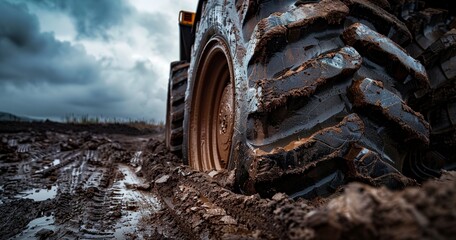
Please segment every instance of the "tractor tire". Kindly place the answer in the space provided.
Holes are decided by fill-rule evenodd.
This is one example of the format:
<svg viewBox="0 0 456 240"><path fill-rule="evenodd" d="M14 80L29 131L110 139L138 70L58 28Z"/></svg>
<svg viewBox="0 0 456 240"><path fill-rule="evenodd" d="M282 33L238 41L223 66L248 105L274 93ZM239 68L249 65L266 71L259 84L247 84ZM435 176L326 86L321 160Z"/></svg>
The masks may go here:
<svg viewBox="0 0 456 240"><path fill-rule="evenodd" d="M428 73L430 84L430 91L424 96L418 99L411 99L410 105L413 109L422 113L431 126L429 149L424 149L420 152L416 152L409 157L404 164L404 174L417 180L422 181L435 177L439 177L442 169L451 170L456 170L456 51L456 5L454 1L434 0L389 0L388 4L384 4L383 1L372 0L377 4L390 11L405 23L412 34L412 41L404 47L410 55L418 59L425 67Z"/></svg>
<svg viewBox="0 0 456 240"><path fill-rule="evenodd" d="M182 156L183 128L183 124L185 101L185 93L187 86L188 71L189 63L184 61L177 61L171 63L170 70L170 74L168 88L166 120L165 135L165 143L167 148L173 153L178 156Z"/></svg>
<svg viewBox="0 0 456 240"><path fill-rule="evenodd" d="M431 90L421 99L415 103L423 114L432 127L430 138L430 147L419 159L418 164L410 164L408 175L420 180L425 180L431 177L439 177L441 169L450 170L456 170L456 29L452 29L431 45L419 56L420 61L425 65L430 77L430 82Z"/></svg>
<svg viewBox="0 0 456 240"><path fill-rule="evenodd" d="M439 40L442 36L452 28L456 27L456 23L454 17L454 9L448 8L450 5L454 5L454 3L436 0L390 0L390 11L404 23L412 34L412 41L408 45L404 47L412 57L417 58L434 43Z"/></svg>
<svg viewBox="0 0 456 240"><path fill-rule="evenodd" d="M183 129L183 155L185 162L196 169L204 171L226 168L235 172L236 189L246 194L257 193L268 198L280 191L295 197L310 198L330 194L347 181L360 180L376 185L386 185L392 188L400 188L415 182L401 174L405 158L412 153L428 146L430 127L422 115L408 106L409 99L425 96L429 89L429 82L425 68L402 48L412 42L412 35L403 22L377 5L366 0L276 1L241 0L234 1L208 0L203 3L201 17L196 24L196 34L190 63Z"/></svg>

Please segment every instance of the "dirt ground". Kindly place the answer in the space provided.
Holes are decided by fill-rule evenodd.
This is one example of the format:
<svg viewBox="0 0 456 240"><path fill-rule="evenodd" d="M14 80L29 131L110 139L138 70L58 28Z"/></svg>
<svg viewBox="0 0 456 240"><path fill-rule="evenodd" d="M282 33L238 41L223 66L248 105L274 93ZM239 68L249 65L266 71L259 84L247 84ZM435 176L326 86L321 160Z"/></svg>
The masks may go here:
<svg viewBox="0 0 456 240"><path fill-rule="evenodd" d="M124 125L109 126L97 125L81 126L47 123L34 124L0 123L0 239L23 239L27 238L50 239L223 239L434 239L454 239L456 230L456 172L445 172L440 179L431 180L418 187L410 187L400 191L391 191L385 188L375 188L359 183L352 183L329 197L309 200L301 199L290 199L287 195L278 193L268 200L255 195L249 196L231 191L233 172L226 171L202 173L194 171L182 164L182 160L171 154L164 147L161 129L140 129Z"/></svg>

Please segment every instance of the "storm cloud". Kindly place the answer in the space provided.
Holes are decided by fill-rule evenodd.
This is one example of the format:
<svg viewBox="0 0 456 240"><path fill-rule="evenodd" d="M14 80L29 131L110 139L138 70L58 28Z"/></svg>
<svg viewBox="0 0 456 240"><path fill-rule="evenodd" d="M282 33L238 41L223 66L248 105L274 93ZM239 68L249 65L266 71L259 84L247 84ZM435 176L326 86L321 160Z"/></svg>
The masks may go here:
<svg viewBox="0 0 456 240"><path fill-rule="evenodd" d="M170 61L177 60L178 48L177 14L179 9L192 10L196 7L196 0L186 2L182 7L182 1L173 0L161 2L144 0L124 1L96 0L68 0L64 1L38 0L29 1L21 0L0 1L0 110L26 116L57 119L62 118L67 114L103 116L120 118L164 120L167 82Z"/></svg>
<svg viewBox="0 0 456 240"><path fill-rule="evenodd" d="M29 13L25 5L13 5L6 2L0 2L0 79L15 84L25 84L25 82L33 84L41 84L44 82L55 84L83 84L100 78L99 73L99 67L97 61L92 57L86 54L83 47L73 47L67 42L61 42L56 40L52 33L40 33L39 24L37 18Z"/></svg>
<svg viewBox="0 0 456 240"><path fill-rule="evenodd" d="M123 23L126 18L129 18L134 11L133 7L126 2L122 1L102 0L67 0L63 1L47 0L33 0L28 3L34 4L47 9L64 12L70 15L74 21L78 33L78 37L101 37L107 40L110 38L106 30Z"/></svg>

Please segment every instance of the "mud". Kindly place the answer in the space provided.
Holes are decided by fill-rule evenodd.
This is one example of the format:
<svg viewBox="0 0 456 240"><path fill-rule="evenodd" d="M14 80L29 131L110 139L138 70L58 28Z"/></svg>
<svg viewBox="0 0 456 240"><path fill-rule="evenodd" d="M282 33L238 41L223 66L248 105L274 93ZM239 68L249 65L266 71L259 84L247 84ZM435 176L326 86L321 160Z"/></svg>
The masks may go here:
<svg viewBox="0 0 456 240"><path fill-rule="evenodd" d="M367 78L354 82L351 88L351 96L354 106L362 108L365 107L370 106L370 111L376 111L381 112L381 114L384 118L397 124L400 129L407 135L407 141L414 139L418 139L425 144L429 144L429 137L430 128L429 124L425 121L423 116L419 113L414 111L409 107L396 95L384 89L382 82L377 81Z"/></svg>
<svg viewBox="0 0 456 240"><path fill-rule="evenodd" d="M429 88L429 80L424 67L421 63L410 56L399 46L391 40L377 33L361 23L355 23L345 30L343 36L344 41L349 45L354 46L361 54L370 56L375 61L386 67L386 70L398 81L404 81L404 84L411 78L415 79L416 83L423 89ZM364 50L369 48L369 54ZM391 60L391 64L387 62Z"/></svg>
<svg viewBox="0 0 456 240"><path fill-rule="evenodd" d="M351 16L362 19L365 19L372 23L375 23L377 31L391 39L393 41L401 45L404 45L410 43L412 38L412 35L405 24L396 18L391 14L389 9L385 11L385 10L376 6L381 6L385 7L388 3L385 4L383 0L343 0L344 3L349 7Z"/></svg>
<svg viewBox="0 0 456 240"><path fill-rule="evenodd" d="M362 59L356 50L350 47L345 47L338 51L325 54L305 63L295 68L285 72L280 76L272 80L266 79L258 81L258 94L259 101L258 112L268 111L272 111L281 106L285 105L289 98L307 97L315 93L317 88L332 80L343 78L356 72L361 66Z"/></svg>
<svg viewBox="0 0 456 240"><path fill-rule="evenodd" d="M22 239L29 238L52 239L161 239L166 238L189 239L254 239L258 238L265 239L369 239L374 238L407 239L449 239L455 236L456 214L456 172L446 172L440 179L427 182L419 187L409 187L401 191L392 191L383 187L377 188L359 183L351 183L326 197L314 197L309 200L297 198L276 192L267 198L233 192L234 172L223 171L197 172L181 164L181 159L168 152L163 145L163 135L158 128L155 133L134 130L135 134L127 128L120 130L123 134L114 133L101 127L93 132L75 131L72 126L63 125L57 130L38 131L39 125L25 124L14 131L1 123L0 139L0 239Z"/></svg>
<svg viewBox="0 0 456 240"><path fill-rule="evenodd" d="M256 52L248 64L260 62L265 63L269 57L282 48L287 45L287 42L294 42L310 30L312 26L319 25L336 25L343 21L343 20L349 12L349 10L346 5L339 1L326 1L326 0L314 5L300 5L283 14L271 14L269 17L262 20L256 26L257 32L254 36L257 42L254 52Z"/></svg>

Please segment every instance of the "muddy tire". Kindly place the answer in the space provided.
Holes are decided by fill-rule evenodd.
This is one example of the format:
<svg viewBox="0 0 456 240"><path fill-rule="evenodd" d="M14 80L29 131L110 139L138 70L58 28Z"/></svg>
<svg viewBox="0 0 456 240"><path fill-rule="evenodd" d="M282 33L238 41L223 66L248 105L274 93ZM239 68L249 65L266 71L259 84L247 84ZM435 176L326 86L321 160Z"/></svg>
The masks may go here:
<svg viewBox="0 0 456 240"><path fill-rule="evenodd" d="M189 63L184 61L179 61L175 62L172 62L170 68L170 73L168 89L167 109L166 116L165 143L167 148L173 153L179 156L183 155L182 154L183 130L183 124L185 101L185 93L187 86L188 71Z"/></svg>
<svg viewBox="0 0 456 240"><path fill-rule="evenodd" d="M425 67L428 73L431 90L424 96L410 101L410 105L416 110L422 113L431 126L430 145L429 149L424 149L419 153L412 154L406 161L404 171L406 175L418 180L424 180L434 177L438 177L443 169L451 170L456 169L456 129L455 125L456 119L455 93L456 45L456 21L455 14L456 6L454 1L426 0L422 1L414 0L389 0L388 6L376 1L376 4L382 5L405 23L412 35L412 41L404 47L410 55L418 59Z"/></svg>
<svg viewBox="0 0 456 240"><path fill-rule="evenodd" d="M412 34L412 41L404 47L411 56L417 58L433 44L437 41L447 32L452 28L456 27L456 23L454 17L454 10L450 6L455 4L450 1L428 0L423 1L415 0L390 0L390 6L386 8L390 11L402 21L403 21Z"/></svg>
<svg viewBox="0 0 456 240"><path fill-rule="evenodd" d="M250 193L257 192L264 196L271 196L280 190L294 197L311 197L330 193L346 182L355 179L397 188L413 183L410 179L404 177L401 172L406 156L429 143L429 125L420 114L407 105L409 98L425 95L430 87L425 68L401 47L410 43L412 36L405 24L375 4L360 0L332 1L230 1L213 0L203 3L201 18L198 23L189 72L189 94L185 104L183 151L185 160L193 167L205 171L215 168L235 169L237 186L240 191ZM227 87L232 89L232 101L224 101ZM226 141L226 136L217 136L226 129L231 134L230 141ZM230 151L226 159L220 157L220 148ZM222 75L224 84L210 83ZM229 125L224 121L230 112ZM209 63L221 62L212 68ZM223 142L222 147L211 144ZM212 94L217 97L206 97Z"/></svg>
<svg viewBox="0 0 456 240"><path fill-rule="evenodd" d="M419 158L419 164L409 164L409 175L421 180L439 176L441 169L452 170L456 170L456 29L452 29L431 45L419 56L420 61L425 65L430 77L430 82L431 90L422 98L418 100L415 104L424 115L426 119L430 124L432 128L430 139L431 141L429 150L425 151Z"/></svg>

